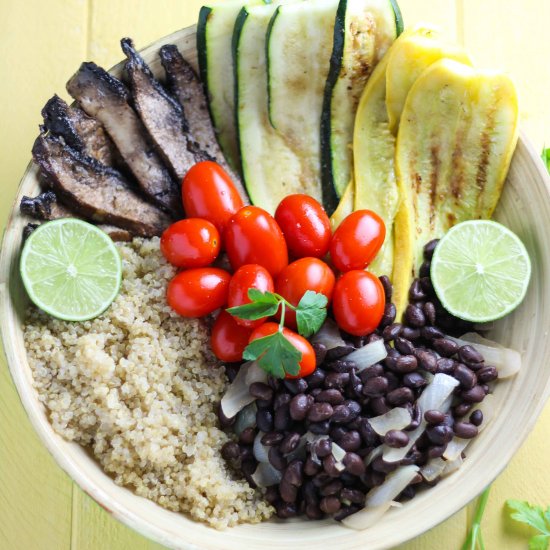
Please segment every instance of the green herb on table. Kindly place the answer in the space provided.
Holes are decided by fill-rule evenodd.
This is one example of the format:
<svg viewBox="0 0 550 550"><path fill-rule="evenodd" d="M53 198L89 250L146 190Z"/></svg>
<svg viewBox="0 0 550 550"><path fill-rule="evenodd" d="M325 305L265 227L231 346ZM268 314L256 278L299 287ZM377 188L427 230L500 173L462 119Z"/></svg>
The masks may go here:
<svg viewBox="0 0 550 550"><path fill-rule="evenodd" d="M550 148L543 148L542 154L541 156L544 163L548 171L550 172Z"/></svg>
<svg viewBox="0 0 550 550"><path fill-rule="evenodd" d="M481 529L481 522L489 496L490 486L480 495L477 508L471 529L465 542L461 550L486 550L483 541Z"/></svg>
<svg viewBox="0 0 550 550"><path fill-rule="evenodd" d="M532 505L525 501L513 500L507 500L506 503L511 512L510 517L517 521L528 525L537 530L540 534L532 536L529 540L529 550L547 550L550 540L550 506L545 510L540 506L536 505Z"/></svg>
<svg viewBox="0 0 550 550"><path fill-rule="evenodd" d="M293 376L297 375L300 370L299 366L302 356L301 352L283 336L285 312L288 308L295 311L298 330L299 334L304 337L309 337L319 330L326 318L328 300L324 295L313 291L306 291L297 306L291 304L279 294L268 292L263 293L256 289L248 289L248 296L251 302L243 305L227 309L228 313L236 317L247 320L255 320L275 315L280 310L280 322L278 331L270 335L255 340L248 344L243 353L243 359L257 361L259 366L277 378L284 378L286 374Z"/></svg>

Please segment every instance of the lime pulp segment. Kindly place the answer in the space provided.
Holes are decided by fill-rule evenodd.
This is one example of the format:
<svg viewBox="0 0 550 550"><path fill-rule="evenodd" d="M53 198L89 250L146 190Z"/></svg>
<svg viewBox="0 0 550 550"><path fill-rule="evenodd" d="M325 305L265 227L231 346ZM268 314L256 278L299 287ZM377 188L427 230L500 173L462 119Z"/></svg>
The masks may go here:
<svg viewBox="0 0 550 550"><path fill-rule="evenodd" d="M531 272L531 263L524 245L514 233L497 222L485 220L473 220L458 224L449 230L436 247L431 266L431 278L436 293L445 309L457 317L474 322L486 322L498 319L508 314L520 304L526 294Z"/></svg>
<svg viewBox="0 0 550 550"><path fill-rule="evenodd" d="M121 259L117 249L110 237L94 225L72 218L67 218L44 223L29 236L24 246L21 257L20 270L24 285L33 303L47 313L59 319L71 321L83 321L96 317L109 307L119 291L122 275Z"/></svg>

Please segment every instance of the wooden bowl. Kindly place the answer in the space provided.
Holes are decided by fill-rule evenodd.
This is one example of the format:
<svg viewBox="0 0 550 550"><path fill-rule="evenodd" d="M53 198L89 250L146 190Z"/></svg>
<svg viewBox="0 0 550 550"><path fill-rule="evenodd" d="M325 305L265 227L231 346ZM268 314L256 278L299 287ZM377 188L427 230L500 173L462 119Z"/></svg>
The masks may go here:
<svg viewBox="0 0 550 550"><path fill-rule="evenodd" d="M0 320L4 345L11 373L28 416L43 442L62 468L93 498L116 518L145 535L172 548L221 550L240 548L285 549L308 549L321 546L333 549L375 549L392 547L426 531L458 511L483 490L504 468L532 429L550 392L550 344L547 313L550 309L550 232L550 181L539 156L522 135L516 150L506 186L495 217L516 232L526 245L532 260L532 279L526 299L520 308L495 326L490 337L523 352L523 369L516 377L498 383L495 393L498 404L497 416L467 451L467 457L461 469L400 508L393 509L373 527L363 532L352 531L332 521L271 521L257 525L243 525L220 532L165 509L116 485L87 451L75 443L69 443L55 433L32 385L32 377L23 342L22 323L27 300L18 272L22 230L28 220L19 214L18 205L22 195L33 195L38 191L37 169L31 163L22 180L5 233L0 258ZM155 72L160 72L160 64L156 53L162 44L175 43L186 58L196 63L195 28L187 28L161 40L142 51L143 56ZM122 68L120 63L111 71L118 76Z"/></svg>

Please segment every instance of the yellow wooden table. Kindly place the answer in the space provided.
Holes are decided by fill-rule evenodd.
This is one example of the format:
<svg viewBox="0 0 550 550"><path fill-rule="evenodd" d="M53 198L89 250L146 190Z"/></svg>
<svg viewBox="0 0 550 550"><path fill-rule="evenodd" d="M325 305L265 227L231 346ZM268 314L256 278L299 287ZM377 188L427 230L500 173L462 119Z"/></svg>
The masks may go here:
<svg viewBox="0 0 550 550"><path fill-rule="evenodd" d="M4 226L20 178L30 158L30 149L37 132L42 105L55 92L66 98L65 83L83 60L92 60L108 68L123 57L117 43L122 36L133 36L138 48L195 21L202 0L0 0L0 227ZM115 521L77 487L57 466L34 434L16 394L2 354L0 361L0 550L139 550L162 548ZM548 61L550 50L550 2L546 0L400 0L406 24L427 21L441 26L451 38L463 43L480 66L503 68L516 78L521 94L523 125L537 149L550 142L550 65ZM533 433L505 471L494 484L483 524L487 550L525 549L530 531L506 519L503 507L506 498L526 499L541 504L550 505L550 436L550 406L547 406ZM401 549L446 550L458 549L463 542L472 513L471 505L426 534L404 545Z"/></svg>

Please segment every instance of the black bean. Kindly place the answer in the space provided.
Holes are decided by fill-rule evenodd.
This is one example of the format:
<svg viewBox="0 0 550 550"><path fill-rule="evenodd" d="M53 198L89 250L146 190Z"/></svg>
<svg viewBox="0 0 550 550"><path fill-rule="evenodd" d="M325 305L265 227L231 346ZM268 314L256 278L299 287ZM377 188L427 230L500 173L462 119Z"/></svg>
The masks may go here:
<svg viewBox="0 0 550 550"><path fill-rule="evenodd" d="M394 323L396 316L396 306L392 303L386 303L384 310L384 312L379 324L379 328L383 328L391 325Z"/></svg>
<svg viewBox="0 0 550 550"><path fill-rule="evenodd" d="M329 433L330 429L330 422L327 420L322 422L310 423L308 428L311 433L318 435L326 435Z"/></svg>
<svg viewBox="0 0 550 550"><path fill-rule="evenodd" d="M319 492L322 497L337 495L343 488L343 483L339 480L335 480L330 482L319 490Z"/></svg>
<svg viewBox="0 0 550 550"><path fill-rule="evenodd" d="M285 436L279 447L280 451L284 454L288 454L292 452L292 451L296 449L300 442L301 437L299 433L295 432L291 432Z"/></svg>
<svg viewBox="0 0 550 550"><path fill-rule="evenodd" d="M432 286L431 278L428 276L423 276L425 277L420 277L420 282L422 286L423 289L427 295L432 296L434 295L433 284Z"/></svg>
<svg viewBox="0 0 550 550"><path fill-rule="evenodd" d="M414 486L410 485L409 485L398 495L397 499L398 501L402 499L411 499L415 497L416 493Z"/></svg>
<svg viewBox="0 0 550 550"><path fill-rule="evenodd" d="M284 385L289 392L294 395L301 393L305 393L308 389L308 385L305 379L301 378L296 379L285 379L283 382Z"/></svg>
<svg viewBox="0 0 550 550"><path fill-rule="evenodd" d="M429 261L424 261L421 265L419 271L419 276L421 279L426 278L430 276L431 262Z"/></svg>
<svg viewBox="0 0 550 550"><path fill-rule="evenodd" d="M281 497L284 502L290 503L294 503L298 495L298 488L285 479L284 475L283 478L279 484L279 492Z"/></svg>
<svg viewBox="0 0 550 550"><path fill-rule="evenodd" d="M435 350L441 355L445 357L451 357L457 352L459 348L458 344L452 340L448 338L437 338L432 341L432 345Z"/></svg>
<svg viewBox="0 0 550 550"><path fill-rule="evenodd" d="M271 431L264 434L261 439L261 443L266 446L271 446L278 445L284 438L284 434L280 432Z"/></svg>
<svg viewBox="0 0 550 550"><path fill-rule="evenodd" d="M434 304L431 302L426 302L423 306L423 311L425 315L427 322L431 325L435 325L436 319L436 310ZM426 291L421 280L421 285L425 292ZM429 327L424 327L427 328ZM431 327L434 328L436 327Z"/></svg>
<svg viewBox="0 0 550 550"><path fill-rule="evenodd" d="M324 382L324 386L326 389L335 388L342 391L349 381L350 376L349 373L330 372L326 376Z"/></svg>
<svg viewBox="0 0 550 550"><path fill-rule="evenodd" d="M432 410L427 410L424 414L424 418L428 424L435 425L440 424L444 421L445 417L444 413L438 410Z"/></svg>
<svg viewBox="0 0 550 550"><path fill-rule="evenodd" d="M427 383L426 379L418 372L407 373L403 378L403 383L404 385L413 389L424 387Z"/></svg>
<svg viewBox="0 0 550 550"><path fill-rule="evenodd" d="M369 405L374 415L378 416L384 414L390 410L390 408L386 402L386 399L383 397L376 397L369 400Z"/></svg>
<svg viewBox="0 0 550 550"><path fill-rule="evenodd" d="M241 459L241 470L245 476L250 476L253 474L257 467L257 461L252 457L244 459Z"/></svg>
<svg viewBox="0 0 550 550"><path fill-rule="evenodd" d="M267 487L265 494L265 499L271 504L273 504L278 500L279 496L278 487L277 485L274 485Z"/></svg>
<svg viewBox="0 0 550 550"><path fill-rule="evenodd" d="M236 415L231 418L225 416L222 409L221 404L218 408L218 417L220 424L221 428L226 428L231 426L235 423L236 419Z"/></svg>
<svg viewBox="0 0 550 550"><path fill-rule="evenodd" d="M440 424L439 425L431 426L427 428L426 433L430 441L436 445L445 445L452 439L453 435L453 431L450 427Z"/></svg>
<svg viewBox="0 0 550 550"><path fill-rule="evenodd" d="M429 372L435 374L437 370L437 357L432 351L428 350L421 350L417 349L415 352L415 356L417 359L420 367Z"/></svg>
<svg viewBox="0 0 550 550"><path fill-rule="evenodd" d="M305 378L306 382L307 382L310 389L317 388L322 386L324 382L326 374L324 370L318 367L314 372Z"/></svg>
<svg viewBox="0 0 550 550"><path fill-rule="evenodd" d="M378 472L386 474L396 470L399 465L399 462L386 462L381 456L376 457L371 464L372 469Z"/></svg>
<svg viewBox="0 0 550 550"><path fill-rule="evenodd" d="M351 418L351 411L346 405L342 404L343 405L338 405L334 407L334 411L331 420L335 423L347 423Z"/></svg>
<svg viewBox="0 0 550 550"><path fill-rule="evenodd" d="M340 471L336 467L336 460L332 454L330 454L322 460L323 464L323 468L326 474L327 474L331 477L336 478L340 476Z"/></svg>
<svg viewBox="0 0 550 550"><path fill-rule="evenodd" d="M306 416L309 409L313 403L313 397L303 394L298 394L291 399L289 406L289 411L290 417L294 420L299 421L303 420Z"/></svg>
<svg viewBox="0 0 550 550"><path fill-rule="evenodd" d="M374 469L369 468L366 472L361 478L362 483L368 488L372 488L376 487L380 485L384 482L385 477L385 473L373 470Z"/></svg>
<svg viewBox="0 0 550 550"><path fill-rule="evenodd" d="M477 377L480 382L485 384L494 380L498 378L498 373L497 369L493 366L486 366L482 368L477 372Z"/></svg>
<svg viewBox="0 0 550 550"><path fill-rule="evenodd" d="M421 337L421 330L418 328L406 327L405 326L401 332L401 336L411 341L415 341Z"/></svg>
<svg viewBox="0 0 550 550"><path fill-rule="evenodd" d="M330 455L332 451L332 442L327 438L323 438L315 441L312 445L312 451L320 458L324 458Z"/></svg>
<svg viewBox="0 0 550 550"><path fill-rule="evenodd" d="M328 496L330 497L325 497L321 499L319 506L321 510L325 513L330 515L334 514L340 510L341 504L340 500L334 496Z"/></svg>
<svg viewBox="0 0 550 550"><path fill-rule="evenodd" d="M354 397L360 398L362 395L362 391L363 385L361 380L353 369L350 373L350 379L348 384L348 388L349 392Z"/></svg>
<svg viewBox="0 0 550 550"><path fill-rule="evenodd" d="M412 448L407 454L405 458L400 461L400 465L403 466L416 464L421 458L422 457L422 453L416 449Z"/></svg>
<svg viewBox="0 0 550 550"><path fill-rule="evenodd" d="M351 422L356 419L357 419L360 414L362 409L360 404L357 402L353 400L346 400L343 405L346 405L350 411L350 416L349 421Z"/></svg>
<svg viewBox="0 0 550 550"><path fill-rule="evenodd" d="M420 425L422 418L422 411L416 404L412 406L411 417L412 418L411 422L405 429L405 431L411 431L416 429ZM405 405L409 406L412 404L408 403Z"/></svg>
<svg viewBox="0 0 550 550"><path fill-rule="evenodd" d="M290 462L283 475L283 481L287 480L286 481L292 485L299 487L303 484L303 468L304 464L301 460L297 460L297 459Z"/></svg>
<svg viewBox="0 0 550 550"><path fill-rule="evenodd" d="M410 355L414 353L414 345L410 341L406 339L401 337L397 337L394 342L395 348L400 353L404 355Z"/></svg>
<svg viewBox="0 0 550 550"><path fill-rule="evenodd" d="M252 459L254 458L253 451L253 447L249 445L239 445L239 452L241 460L245 460Z"/></svg>
<svg viewBox="0 0 550 550"><path fill-rule="evenodd" d="M356 430L352 430L344 434L337 442L340 447L346 451L356 451L360 448L362 443L360 433Z"/></svg>
<svg viewBox="0 0 550 550"><path fill-rule="evenodd" d="M222 457L226 460L230 460L238 458L240 455L240 450L239 446L236 442L232 441L227 441L222 447L221 451Z"/></svg>
<svg viewBox="0 0 550 550"><path fill-rule="evenodd" d="M437 458L441 457L444 453L447 445L445 444L443 445L436 445L429 448L428 453L428 457L431 458Z"/></svg>
<svg viewBox="0 0 550 550"><path fill-rule="evenodd" d="M276 410L282 406L286 405L291 402L292 397L290 394L286 393L280 393L275 396L273 406L274 410Z"/></svg>
<svg viewBox="0 0 550 550"><path fill-rule="evenodd" d="M415 371L418 367L418 361L414 355L404 355L396 359L396 371L402 374L409 373Z"/></svg>
<svg viewBox="0 0 550 550"><path fill-rule="evenodd" d="M268 458L271 465L276 469L280 471L284 470L287 465L287 461L281 452L277 447L270 447L268 453Z"/></svg>
<svg viewBox="0 0 550 550"><path fill-rule="evenodd" d="M319 500L319 495L317 487L314 484L312 480L306 480L302 487L302 494L305 501L309 504L318 504Z"/></svg>
<svg viewBox="0 0 550 550"><path fill-rule="evenodd" d="M355 504L363 505L365 501L365 493L357 489L351 488L343 488L340 493L341 500L345 500Z"/></svg>
<svg viewBox="0 0 550 550"><path fill-rule="evenodd" d="M366 418L361 418L359 427L359 431L363 440L364 444L368 447L374 447L378 442L378 436Z"/></svg>
<svg viewBox="0 0 550 550"><path fill-rule="evenodd" d="M278 517L282 519L288 519L297 516L298 512L295 504L293 503L281 502L276 505L276 512Z"/></svg>
<svg viewBox="0 0 550 550"><path fill-rule="evenodd" d="M388 393L386 397L387 402L391 405L396 406L404 405L405 403L414 401L414 394L410 388L406 387L402 387L394 390Z"/></svg>
<svg viewBox="0 0 550 550"><path fill-rule="evenodd" d="M384 289L385 297L386 302L390 302L393 292L393 287L389 278L385 275L381 276L379 279Z"/></svg>
<svg viewBox="0 0 550 550"><path fill-rule="evenodd" d="M354 346L347 345L342 346L338 346L330 349L327 353L325 361L329 362L337 360L349 354L355 350Z"/></svg>
<svg viewBox="0 0 550 550"><path fill-rule="evenodd" d="M464 439L470 439L474 437L478 434L478 428L474 424L467 422L456 422L454 426L454 431L457 436Z"/></svg>
<svg viewBox="0 0 550 550"><path fill-rule="evenodd" d="M481 384L481 386L486 395L489 393L490 393L490 389L488 385L488 384L484 383L486 384Z"/></svg>
<svg viewBox="0 0 550 550"><path fill-rule="evenodd" d="M312 346L315 354L316 360L316 364L317 366L321 365L324 361L326 356L327 350L326 346L324 344L320 343L313 343Z"/></svg>
<svg viewBox="0 0 550 550"><path fill-rule="evenodd" d="M332 405L336 405L340 404L344 401L344 397L340 391L336 389L332 388L333 389L324 390L319 393L314 399L318 402L324 402L328 403Z"/></svg>
<svg viewBox="0 0 550 550"><path fill-rule="evenodd" d="M459 382L461 388L467 390L472 388L476 385L477 381L476 374L465 365L461 363L457 363L452 374Z"/></svg>
<svg viewBox="0 0 550 550"><path fill-rule="evenodd" d="M273 423L275 430L279 431L283 431L288 429L291 423L290 408L288 404L280 407L275 411L274 419L274 423Z"/></svg>
<svg viewBox="0 0 550 550"><path fill-rule="evenodd" d="M257 399L265 400L267 401L273 399L273 389L269 385L259 382L253 382L249 387L249 392L251 396Z"/></svg>
<svg viewBox="0 0 550 550"><path fill-rule="evenodd" d="M366 467L363 459L357 454L353 452L346 452L346 455L344 456L343 463L346 467L346 471L355 476L360 476L364 474L366 470Z"/></svg>
<svg viewBox="0 0 550 550"><path fill-rule="evenodd" d="M252 445L254 441L256 434L256 429L253 427L248 427L243 430L239 436L239 443L243 444L244 445Z"/></svg>
<svg viewBox="0 0 550 550"><path fill-rule="evenodd" d="M356 363L353 361L348 361L341 359L330 362L331 363L325 364L326 368L335 372L342 373L349 373L352 369L356 368Z"/></svg>
<svg viewBox="0 0 550 550"><path fill-rule="evenodd" d="M456 363L452 358L442 357L437 360L437 367L436 372L445 374L449 375L453 373Z"/></svg>
<svg viewBox="0 0 550 550"><path fill-rule="evenodd" d="M385 341L392 341L402 333L403 327L400 323L394 323L385 327L382 332L382 336Z"/></svg>
<svg viewBox="0 0 550 550"><path fill-rule="evenodd" d="M460 360L464 363L468 365L472 364L476 365L484 362L484 359L481 353L478 352L472 345L466 345L459 348L458 353Z"/></svg>
<svg viewBox="0 0 550 550"><path fill-rule="evenodd" d="M385 434L384 439L384 443L390 447L397 448L401 448L406 446L409 442L409 438L407 434L403 431L399 430L390 430Z"/></svg>
<svg viewBox="0 0 550 550"><path fill-rule="evenodd" d="M416 305L410 304L406 308L404 316L405 320L409 326L416 328L420 328L424 326L426 322L425 316L421 308Z"/></svg>
<svg viewBox="0 0 550 550"><path fill-rule="evenodd" d="M419 279L415 279L411 285L409 291L408 297L411 302L415 302L422 301L426 299L426 295L420 283Z"/></svg>
<svg viewBox="0 0 550 550"><path fill-rule="evenodd" d="M324 402L318 402L313 404L310 408L308 412L307 417L310 422L321 422L327 420L332 416L334 411L332 406L328 403Z"/></svg>
<svg viewBox="0 0 550 550"><path fill-rule="evenodd" d="M340 425L335 425L337 426L332 426L330 432L330 437L337 441L343 437L348 431L348 428Z"/></svg>
<svg viewBox="0 0 550 550"><path fill-rule="evenodd" d="M469 420L474 426L479 426L482 424L483 420L483 412L479 409L478 409L471 413Z"/></svg>
<svg viewBox="0 0 550 550"><path fill-rule="evenodd" d="M381 376L377 376L368 379L364 381L362 393L369 397L379 397L383 395L387 392L388 388L388 381L386 377Z"/></svg>
<svg viewBox="0 0 550 550"><path fill-rule="evenodd" d="M384 368L379 364L374 364L362 370L359 374L360 379L364 383L370 378L383 375L384 373Z"/></svg>
<svg viewBox="0 0 550 550"><path fill-rule="evenodd" d="M313 504L307 504L305 509L305 513L308 518L312 520L319 520L323 518L324 514L322 510L317 505Z"/></svg>
<svg viewBox="0 0 550 550"><path fill-rule="evenodd" d="M461 403L459 404L453 408L453 412L454 416L458 418L464 416L469 412L473 405L473 403Z"/></svg>
<svg viewBox="0 0 550 550"><path fill-rule="evenodd" d="M461 396L464 401L471 403L479 403L484 399L485 395L485 390L479 385L477 385L472 388L466 391L462 392Z"/></svg>
<svg viewBox="0 0 550 550"><path fill-rule="evenodd" d="M442 338L445 336L441 330L436 327L432 326L424 326L421 331L422 338L429 341Z"/></svg>
<svg viewBox="0 0 550 550"><path fill-rule="evenodd" d="M308 476L313 476L318 473L321 469L321 464L319 460L319 464L313 460L312 457L308 457L305 462L304 467L304 473Z"/></svg>
<svg viewBox="0 0 550 550"><path fill-rule="evenodd" d="M388 392L392 391L393 390L402 386L401 380L397 375L392 372L386 371L385 376L388 381Z"/></svg>
<svg viewBox="0 0 550 550"><path fill-rule="evenodd" d="M259 430L264 432L268 432L273 430L273 416L270 410L264 409L259 409L256 414L256 423Z"/></svg>
<svg viewBox="0 0 550 550"><path fill-rule="evenodd" d="M423 250L424 258L430 261L432 257L436 247L439 241L439 239L434 239L430 241L425 245Z"/></svg>

